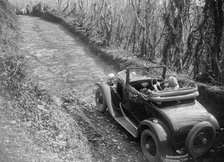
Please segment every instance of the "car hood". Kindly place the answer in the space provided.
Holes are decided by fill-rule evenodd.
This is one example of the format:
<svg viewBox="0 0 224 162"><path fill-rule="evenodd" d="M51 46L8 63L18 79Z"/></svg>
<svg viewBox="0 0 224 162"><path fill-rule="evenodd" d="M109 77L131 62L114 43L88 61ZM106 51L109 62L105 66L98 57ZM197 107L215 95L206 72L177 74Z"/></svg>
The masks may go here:
<svg viewBox="0 0 224 162"><path fill-rule="evenodd" d="M200 122L205 121L210 121L210 113L208 113L202 105L195 100L189 103L185 104L181 104L160 109L161 112L170 123L176 133L182 133L187 132L195 125Z"/></svg>

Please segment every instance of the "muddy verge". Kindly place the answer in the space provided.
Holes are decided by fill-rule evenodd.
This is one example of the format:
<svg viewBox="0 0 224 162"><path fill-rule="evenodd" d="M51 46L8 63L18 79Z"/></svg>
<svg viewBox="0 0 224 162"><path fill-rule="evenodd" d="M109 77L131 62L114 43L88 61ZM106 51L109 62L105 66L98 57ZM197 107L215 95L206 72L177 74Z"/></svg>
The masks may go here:
<svg viewBox="0 0 224 162"><path fill-rule="evenodd" d="M128 66L133 65L141 66L149 63L139 59L134 56L134 55L123 50L118 50L113 48L102 46L103 42L99 42L95 39L89 37L89 32L92 32L91 31L87 29L89 28L81 27L72 19L67 18L64 14L57 11L48 11L40 17L44 19L59 23L61 24L68 30L72 33L81 38L81 40L88 44L94 52L97 55L105 61L110 64L113 64L117 70L120 70ZM199 88L200 96L198 99L206 108L209 111L215 115L218 119L221 125L224 127L224 123L223 119L224 115L224 87L220 87L197 83Z"/></svg>

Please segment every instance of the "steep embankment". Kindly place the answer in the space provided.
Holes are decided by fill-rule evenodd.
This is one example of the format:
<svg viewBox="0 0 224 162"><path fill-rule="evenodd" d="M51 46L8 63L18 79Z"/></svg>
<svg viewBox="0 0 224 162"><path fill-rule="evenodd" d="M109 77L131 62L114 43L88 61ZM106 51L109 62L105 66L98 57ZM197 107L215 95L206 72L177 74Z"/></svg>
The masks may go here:
<svg viewBox="0 0 224 162"><path fill-rule="evenodd" d="M145 61L135 57L134 55L123 50L119 50L115 48L102 46L102 43L98 42L97 39L90 37L92 31L87 28L89 27L82 26L78 23L77 18L72 18L68 17L63 13L55 10L51 11L50 10L40 16L42 17L42 18L59 23L60 23L67 29L72 33L78 36L94 50L96 54L107 62L113 65L118 70L120 70L130 65L136 65L141 66L147 63L148 64L153 64ZM206 109L217 117L221 125L224 127L224 106L223 108L224 102L224 87L213 86L200 83L197 83L199 89L200 95L198 99L206 108Z"/></svg>
<svg viewBox="0 0 224 162"><path fill-rule="evenodd" d="M18 33L18 29L16 23L17 23L16 16L13 11L13 7L8 4L7 0L3 0L1 1L0 2L0 66L1 78L0 76L1 82L0 81L1 87L1 89L7 90L8 93L12 93L13 89L17 87L16 83L21 81L24 77L25 73L23 70L24 61L23 59L18 53L17 43L19 34Z"/></svg>
<svg viewBox="0 0 224 162"><path fill-rule="evenodd" d="M85 137L83 137L79 128L75 121L62 110L60 105L56 103L52 97L44 90L39 88L37 83L30 79L27 74L29 73L25 55L18 47L18 42L20 39L20 33L17 27L18 23L13 7L9 4L7 0L1 0L0 3L0 85L1 87L0 96L0 161L24 161L22 162L31 161L92 161L90 152Z"/></svg>

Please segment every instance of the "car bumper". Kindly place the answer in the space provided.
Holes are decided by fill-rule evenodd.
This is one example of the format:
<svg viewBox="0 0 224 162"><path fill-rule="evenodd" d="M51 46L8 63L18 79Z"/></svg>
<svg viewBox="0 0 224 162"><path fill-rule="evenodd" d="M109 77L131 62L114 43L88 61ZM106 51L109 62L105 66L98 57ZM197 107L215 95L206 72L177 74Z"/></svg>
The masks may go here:
<svg viewBox="0 0 224 162"><path fill-rule="evenodd" d="M164 162L180 162L189 161L190 159L189 160L189 155L187 154L182 155L172 156L166 155L166 156L164 160Z"/></svg>

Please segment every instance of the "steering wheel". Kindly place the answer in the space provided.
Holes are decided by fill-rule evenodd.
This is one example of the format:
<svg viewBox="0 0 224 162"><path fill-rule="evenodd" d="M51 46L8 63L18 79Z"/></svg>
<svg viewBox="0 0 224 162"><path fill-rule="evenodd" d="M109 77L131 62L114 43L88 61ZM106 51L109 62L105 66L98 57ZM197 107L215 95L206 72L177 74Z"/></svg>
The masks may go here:
<svg viewBox="0 0 224 162"><path fill-rule="evenodd" d="M151 84L156 91L158 91L162 90L162 88L164 85L162 85L162 87L161 86L161 84L165 84L164 83L164 79L159 77L160 78L157 78L151 79Z"/></svg>

